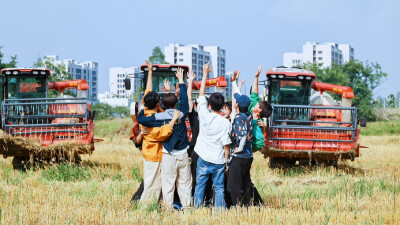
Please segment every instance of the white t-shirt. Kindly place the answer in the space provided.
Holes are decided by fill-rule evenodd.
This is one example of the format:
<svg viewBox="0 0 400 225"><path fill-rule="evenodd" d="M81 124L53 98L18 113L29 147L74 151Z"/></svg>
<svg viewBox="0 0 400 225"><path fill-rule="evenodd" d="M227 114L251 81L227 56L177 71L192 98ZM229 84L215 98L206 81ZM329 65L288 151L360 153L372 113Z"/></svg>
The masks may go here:
<svg viewBox="0 0 400 225"><path fill-rule="evenodd" d="M194 150L202 159L208 162L216 164L225 164L225 159L224 146L231 144L230 134L232 129L232 126L229 120L215 113L209 112L207 108L207 101L204 96L200 96L197 100L198 104L199 128L199 133Z"/></svg>

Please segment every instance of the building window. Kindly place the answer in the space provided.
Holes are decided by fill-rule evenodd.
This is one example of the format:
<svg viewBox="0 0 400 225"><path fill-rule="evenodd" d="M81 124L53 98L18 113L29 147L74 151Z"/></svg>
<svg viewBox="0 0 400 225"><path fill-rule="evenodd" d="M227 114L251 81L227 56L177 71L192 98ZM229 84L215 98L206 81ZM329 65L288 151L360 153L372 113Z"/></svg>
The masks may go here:
<svg viewBox="0 0 400 225"><path fill-rule="evenodd" d="M322 57L318 57L318 60L322 60L323 58Z"/></svg>
<svg viewBox="0 0 400 225"><path fill-rule="evenodd" d="M179 55L182 56L183 56L183 52L180 52Z"/></svg>
<svg viewBox="0 0 400 225"><path fill-rule="evenodd" d="M92 75L95 76L96 75L96 71L92 71Z"/></svg>
<svg viewBox="0 0 400 225"><path fill-rule="evenodd" d="M76 73L79 74L77 73L81 74L81 69L76 69Z"/></svg>
<svg viewBox="0 0 400 225"><path fill-rule="evenodd" d="M322 51L318 51L318 54L322 54Z"/></svg>
<svg viewBox="0 0 400 225"><path fill-rule="evenodd" d="M183 59L179 59L179 62L183 62Z"/></svg>
<svg viewBox="0 0 400 225"><path fill-rule="evenodd" d="M86 70L83 70L83 73L86 74Z"/></svg>

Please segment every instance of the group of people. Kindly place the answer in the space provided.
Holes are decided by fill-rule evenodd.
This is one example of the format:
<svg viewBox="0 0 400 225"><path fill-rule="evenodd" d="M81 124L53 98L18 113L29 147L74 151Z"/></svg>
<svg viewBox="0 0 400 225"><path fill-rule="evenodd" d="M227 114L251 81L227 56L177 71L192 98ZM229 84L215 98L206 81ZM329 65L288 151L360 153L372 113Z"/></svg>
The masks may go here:
<svg viewBox="0 0 400 225"><path fill-rule="evenodd" d="M207 75L212 71L209 63L203 64L203 74L199 96L193 104L192 95L192 86L196 75L191 71L187 73L187 86L184 82L184 71L179 67L176 72L178 83L176 94L169 93L169 82L164 82L167 93L161 96L156 92L152 90L152 66L147 60L148 76L145 93L143 100L138 110L131 109L135 124L131 136L136 146L141 146L143 157L143 182L132 198L145 204L150 201L158 201L162 198L163 204L168 208L174 207L174 202L179 202L184 209L193 205L197 207L214 204L217 209L233 206L247 206L253 204L257 205L262 204L262 200L250 177L250 170L253 160L253 152L261 150L265 147L264 136L266 125L263 119L270 116L272 109L270 104L266 101L261 101L258 95L258 78L261 72L261 66L257 71L251 91L250 97L241 94L240 89L244 81L237 84L240 71L235 71L231 77L233 94L232 102L225 102L223 95L217 92L211 94L207 99L205 95ZM190 143L187 136L186 117L190 123L192 137Z"/></svg>

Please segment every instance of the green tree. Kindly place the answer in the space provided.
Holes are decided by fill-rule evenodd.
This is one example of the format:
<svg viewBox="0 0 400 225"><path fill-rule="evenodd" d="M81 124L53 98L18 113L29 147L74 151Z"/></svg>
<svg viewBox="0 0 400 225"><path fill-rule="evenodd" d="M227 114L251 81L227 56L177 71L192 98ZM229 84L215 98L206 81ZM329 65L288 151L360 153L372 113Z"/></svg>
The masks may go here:
<svg viewBox="0 0 400 225"><path fill-rule="evenodd" d="M113 116L124 117L128 117L130 115L130 111L129 107L123 106L117 106L112 108Z"/></svg>
<svg viewBox="0 0 400 225"><path fill-rule="evenodd" d="M98 103L96 104L91 106L91 110L96 112L95 120L101 120L108 119L114 117L127 117L130 115L130 111L129 107L121 106L112 107L112 106L106 103Z"/></svg>
<svg viewBox="0 0 400 225"><path fill-rule="evenodd" d="M69 80L73 80L71 73L69 73L66 69L66 68L65 64L63 64L55 65L54 60L54 58L46 57L42 58L38 58L36 62L34 62L33 67L38 68L46 68L50 69L51 73L49 77L49 82L62 81ZM51 97L56 97L58 92L59 91L53 90L48 90L48 96ZM71 90L65 90L64 93L66 95L76 96L75 92Z"/></svg>
<svg viewBox="0 0 400 225"><path fill-rule="evenodd" d="M397 103L396 98L394 94L390 94L387 99L387 104L389 108L395 108L397 107Z"/></svg>
<svg viewBox="0 0 400 225"><path fill-rule="evenodd" d="M4 46L0 46L0 70L4 69L5 68L15 68L17 64L17 55L11 56L11 61L7 62L9 63L3 62L3 59L4 55L1 51L1 50L3 47Z"/></svg>
<svg viewBox="0 0 400 225"><path fill-rule="evenodd" d="M110 118L112 115L112 106L108 104L104 103L97 103L99 104L92 105L91 108L92 111L96 111L96 114L95 119L97 120L101 120Z"/></svg>
<svg viewBox="0 0 400 225"><path fill-rule="evenodd" d="M352 87L355 95L355 99L353 99L353 106L356 106L358 110L358 115L366 117L371 121L377 120L372 106L373 102L374 104L373 93L374 89L382 83L382 79L388 75L382 71L381 66L377 63L368 63L370 62L363 63L357 60L351 60L343 65L334 65L330 67L322 67L321 65L309 63L303 65L304 68L313 71L316 75L318 81ZM340 96L334 96L336 99Z"/></svg>
<svg viewBox="0 0 400 225"><path fill-rule="evenodd" d="M49 77L49 81L51 82L58 81L73 80L71 73L69 73L66 69L66 68L65 64L63 64L55 65L54 60L54 58L46 57L42 58L39 57L35 63L33 65L34 67L39 68L47 68L51 70L51 76Z"/></svg>
<svg viewBox="0 0 400 225"><path fill-rule="evenodd" d="M152 55L149 57L149 61L153 64L167 64L169 63L165 61L165 56L162 52L160 47L158 46L156 46L152 51Z"/></svg>
<svg viewBox="0 0 400 225"><path fill-rule="evenodd" d="M144 92L143 91L143 88L141 87L139 87L136 92L135 91L132 95L134 103L135 102L139 102L140 98L140 93Z"/></svg>

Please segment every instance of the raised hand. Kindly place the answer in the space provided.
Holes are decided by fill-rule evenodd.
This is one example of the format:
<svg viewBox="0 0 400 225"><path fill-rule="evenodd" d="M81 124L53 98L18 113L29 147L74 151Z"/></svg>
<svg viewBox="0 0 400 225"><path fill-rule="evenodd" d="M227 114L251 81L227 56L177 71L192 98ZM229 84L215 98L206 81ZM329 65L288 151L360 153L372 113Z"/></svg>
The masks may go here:
<svg viewBox="0 0 400 225"><path fill-rule="evenodd" d="M208 61L207 63L203 65L203 73L208 75L211 71L212 67L210 65Z"/></svg>
<svg viewBox="0 0 400 225"><path fill-rule="evenodd" d="M238 87L241 92L242 85L246 82L246 78L245 80L240 81Z"/></svg>
<svg viewBox="0 0 400 225"><path fill-rule="evenodd" d="M195 73L192 71L190 71L187 75L187 77L188 83L192 83L194 81L195 77Z"/></svg>
<svg viewBox="0 0 400 225"><path fill-rule="evenodd" d="M145 60L146 64L148 67L149 71L153 71L153 65L147 60Z"/></svg>
<svg viewBox="0 0 400 225"><path fill-rule="evenodd" d="M170 83L172 82L166 79L164 79L163 83L164 81L164 88L167 93L169 93L171 89L170 88Z"/></svg>
<svg viewBox="0 0 400 225"><path fill-rule="evenodd" d="M239 78L240 70L236 70L236 72L235 70L231 77L230 80L231 78L231 82L233 82L237 80Z"/></svg>
<svg viewBox="0 0 400 225"><path fill-rule="evenodd" d="M179 83L183 83L183 72L184 70L183 69L179 67L176 72L175 74L177 78L179 81Z"/></svg>
<svg viewBox="0 0 400 225"><path fill-rule="evenodd" d="M256 74L255 77L259 77L260 74L262 69L262 67L261 65L258 69Z"/></svg>

